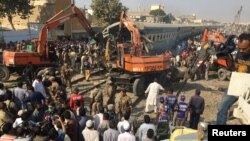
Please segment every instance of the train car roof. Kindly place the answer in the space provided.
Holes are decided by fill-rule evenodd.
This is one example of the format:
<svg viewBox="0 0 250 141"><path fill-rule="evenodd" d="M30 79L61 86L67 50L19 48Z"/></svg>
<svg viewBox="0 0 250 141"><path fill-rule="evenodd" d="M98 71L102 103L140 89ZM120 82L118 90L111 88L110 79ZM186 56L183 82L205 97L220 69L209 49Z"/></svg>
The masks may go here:
<svg viewBox="0 0 250 141"><path fill-rule="evenodd" d="M138 27L138 28L142 30L146 28L171 28L186 27L211 27L212 25L196 24L169 24L157 23L153 23L139 22L135 22L135 23Z"/></svg>

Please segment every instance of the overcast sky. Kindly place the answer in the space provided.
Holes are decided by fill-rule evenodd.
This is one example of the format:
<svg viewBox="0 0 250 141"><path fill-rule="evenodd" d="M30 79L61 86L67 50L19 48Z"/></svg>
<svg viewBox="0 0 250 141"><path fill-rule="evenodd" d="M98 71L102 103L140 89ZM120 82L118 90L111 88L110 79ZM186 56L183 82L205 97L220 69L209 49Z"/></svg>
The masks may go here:
<svg viewBox="0 0 250 141"><path fill-rule="evenodd" d="M231 22L233 21L235 16L241 5L243 6L243 10L241 14L241 17L240 22L247 23L245 22L250 23L250 0L120 0L121 2L131 10L145 9L150 7L151 4L161 4L165 5L166 14L171 12L171 13L176 16L183 15L190 15L194 13L196 14L198 18L203 18L207 19L220 21L225 22ZM75 0L78 7L84 7L85 4L86 8L88 8L91 3L91 0Z"/></svg>

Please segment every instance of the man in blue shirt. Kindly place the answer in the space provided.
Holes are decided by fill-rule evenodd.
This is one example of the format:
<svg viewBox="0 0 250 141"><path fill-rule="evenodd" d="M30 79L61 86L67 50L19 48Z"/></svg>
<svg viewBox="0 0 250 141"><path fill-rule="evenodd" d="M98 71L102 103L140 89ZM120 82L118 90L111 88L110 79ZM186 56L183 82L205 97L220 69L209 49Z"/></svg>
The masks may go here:
<svg viewBox="0 0 250 141"><path fill-rule="evenodd" d="M27 91L28 95L25 99L24 101L25 103L30 102L31 102L34 107L35 103L39 102L40 103L44 103L45 101L45 97L39 92L35 92L33 86L29 85L28 87L27 85Z"/></svg>
<svg viewBox="0 0 250 141"><path fill-rule="evenodd" d="M186 120L186 119L188 116L188 105L185 101L185 96L183 95L182 94L180 98L181 100L177 105L177 112L178 112L176 116L176 126L184 126L184 124Z"/></svg>
<svg viewBox="0 0 250 141"><path fill-rule="evenodd" d="M166 99L166 100L169 110L169 120L172 121L173 121L174 111L177 98L176 95L173 94L173 90L171 89L169 90L169 94Z"/></svg>

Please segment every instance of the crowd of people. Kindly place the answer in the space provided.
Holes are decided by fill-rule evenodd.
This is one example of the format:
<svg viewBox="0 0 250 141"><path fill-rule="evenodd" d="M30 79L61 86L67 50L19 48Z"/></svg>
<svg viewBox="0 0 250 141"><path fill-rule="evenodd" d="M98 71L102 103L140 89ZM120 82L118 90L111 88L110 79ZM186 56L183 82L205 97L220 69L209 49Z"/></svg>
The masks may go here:
<svg viewBox="0 0 250 141"><path fill-rule="evenodd" d="M107 81L105 94L108 94L110 99L106 104L103 100L104 93L99 86L95 84L95 89L91 91L89 104L85 95L80 94L79 90L76 86L71 94L67 93L64 86L56 81L54 77L49 80L50 84L44 82L42 76L37 76L31 85L27 85L25 90L22 82L18 82L16 87L12 89L6 89L2 83L0 83L0 115L1 134L0 141L20 141L18 140L27 141L35 140L33 141L61 141L65 140L78 141L97 141L101 140L106 141L121 141L128 140L135 141L136 139L135 134L137 130L137 138L142 141L151 141L156 135L156 126L152 123L149 115L144 115L144 122L141 126L136 128L130 118L132 110L132 105L131 98L126 93L126 89L121 89L120 95L120 99L114 103L114 95L112 81ZM87 107L91 107L89 112Z"/></svg>
<svg viewBox="0 0 250 141"><path fill-rule="evenodd" d="M147 97L145 111L147 113L149 112L149 108L150 106L154 106L154 112L158 121L170 121L170 124L176 126L187 126L193 129L197 129L199 121L200 121L200 116L203 112L205 107L205 102L204 98L200 96L201 91L197 88L195 92L195 95L191 97L189 103L186 102L186 97L183 93L180 97L180 98L175 95L173 90L171 89L167 91L157 82L157 78L148 87L145 92L147 95ZM188 126L186 123L188 117L188 113L190 118Z"/></svg>
<svg viewBox="0 0 250 141"><path fill-rule="evenodd" d="M130 117L132 110L132 100L126 93L126 89L121 89L118 101L115 101L116 87L109 76L104 92L97 84L94 84L94 90L92 90L89 97L82 95L77 87L73 88L71 82L72 71L85 74L85 81L89 81L90 73L91 68L99 68L104 59L98 59L103 52L94 44L89 44L79 41L68 41L70 42L59 41L49 43L50 51L50 58L61 66L59 72L44 72L35 76L32 64L28 64L24 71L25 80L18 82L15 88L11 89L5 88L3 84L0 84L1 95L0 100L0 122L2 134L0 140L53 140L58 141L63 140L82 141L80 140L91 141L95 141L99 140L108 141L112 140L117 141L132 140L149 141L155 139L157 135L156 130L156 126L150 116L146 114L144 116L144 123L136 125L131 121ZM163 101L162 105L155 107L155 111L160 119L164 120L163 114L165 113ZM21 43L16 43L14 50L19 51L27 49L27 45L32 42L23 42ZM104 102L104 94L108 95L109 99ZM66 91L67 86L71 89L71 93ZM172 110L175 110L175 106L171 106ZM90 97L90 101L85 100ZM154 102L148 104L155 104ZM171 119L173 119L173 112ZM10 46L8 49L12 49Z"/></svg>
<svg viewBox="0 0 250 141"><path fill-rule="evenodd" d="M117 90L111 78L109 76L104 90L96 83L88 98L85 94L81 94L78 88L71 85L71 72L75 71L80 73L84 73L86 81L89 81L90 71L95 66L98 68L103 59L95 59L104 53L95 45L87 44L83 42L74 42L68 43L58 42L51 44L52 48L56 45L55 50L51 49L50 52L52 58L56 58L60 68L59 74L54 72L47 77L46 72L42 75L34 75L32 69L32 63L27 67L26 74L28 81L24 81L18 82L15 88L11 89L4 88L4 84L0 83L0 120L1 134L0 141L28 141L32 140L37 141L94 141L133 141L137 140L142 141L153 141L157 136L157 127L152 121L152 116L149 114L150 110L150 106L154 106L154 112L156 116L156 123L160 121L170 121L172 125L181 126L187 126L196 130L200 120L200 116L203 112L205 107L205 100L200 96L201 90L196 88L195 95L190 98L189 102L186 102L186 96L182 93L179 98L174 94L172 89L166 90L159 84L157 78L149 85L145 92L147 98L145 106L145 111L143 123L138 126L130 119L133 108L132 101L123 87L120 91L118 101L114 101ZM186 48L176 55L172 62L174 66L188 66L199 52L201 45L196 41L189 40L181 45ZM239 53L244 52L249 54L249 34L240 36L239 45L240 49ZM218 123L225 124L224 118L223 123L219 122L227 109L222 105L218 114ZM204 62L205 69L195 74L197 79L205 77L207 66ZM188 113L190 118L189 125L186 124ZM104 95L108 95L108 100L104 102ZM67 86L70 88L71 92L66 91ZM26 84L24 89L24 82Z"/></svg>

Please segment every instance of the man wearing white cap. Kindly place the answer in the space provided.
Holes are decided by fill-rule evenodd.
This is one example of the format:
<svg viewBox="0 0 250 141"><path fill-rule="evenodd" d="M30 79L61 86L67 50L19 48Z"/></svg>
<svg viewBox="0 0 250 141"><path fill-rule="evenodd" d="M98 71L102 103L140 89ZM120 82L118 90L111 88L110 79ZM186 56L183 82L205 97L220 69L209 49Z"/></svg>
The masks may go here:
<svg viewBox="0 0 250 141"><path fill-rule="evenodd" d="M136 141L135 136L134 135L130 133L130 124L127 120L125 123L124 121L123 127L125 131L125 132L121 134L118 136L118 140L116 141Z"/></svg>
<svg viewBox="0 0 250 141"><path fill-rule="evenodd" d="M88 120L86 123L86 127L82 132L83 137L85 141L99 141L99 133L95 130L94 129L94 124L92 120Z"/></svg>

